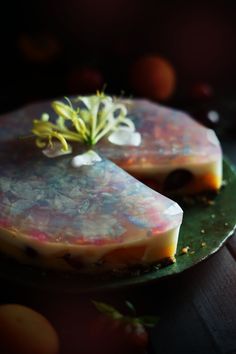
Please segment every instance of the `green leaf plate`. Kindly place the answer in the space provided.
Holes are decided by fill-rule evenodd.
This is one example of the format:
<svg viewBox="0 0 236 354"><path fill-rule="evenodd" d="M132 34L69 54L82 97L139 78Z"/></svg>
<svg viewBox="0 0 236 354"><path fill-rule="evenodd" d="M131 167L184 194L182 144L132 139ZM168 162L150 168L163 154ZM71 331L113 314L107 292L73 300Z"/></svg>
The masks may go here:
<svg viewBox="0 0 236 354"><path fill-rule="evenodd" d="M184 219L179 238L178 249L176 259L176 263L161 268L156 266L144 271L138 270L133 270L128 273L122 274L87 276L76 273L65 273L48 270L43 271L37 268L23 265L2 257L0 263L0 277L16 282L50 290L73 292L79 293L93 291L114 289L132 285L142 284L178 274L202 261L217 251L234 232L236 225L236 204L235 200L236 192L236 174L234 169L228 161L224 161L224 177L225 185L217 196L214 197L212 202L204 204L202 200L195 200L183 207L184 211ZM187 246L190 248L186 254L182 254L182 249Z"/></svg>

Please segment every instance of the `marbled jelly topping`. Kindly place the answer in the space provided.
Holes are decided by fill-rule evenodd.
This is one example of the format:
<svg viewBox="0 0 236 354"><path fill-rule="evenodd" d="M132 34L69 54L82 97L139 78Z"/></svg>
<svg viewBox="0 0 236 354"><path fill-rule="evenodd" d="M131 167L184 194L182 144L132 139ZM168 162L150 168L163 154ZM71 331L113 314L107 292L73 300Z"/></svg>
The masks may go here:
<svg viewBox="0 0 236 354"><path fill-rule="evenodd" d="M138 230L145 230L147 238L153 230L158 229L160 233L167 231L175 227L181 222L182 212L178 205L167 198L153 191L132 177L113 163L104 158L92 166L84 166L78 169L73 168L70 163L71 157L65 156L49 159L28 143L18 142L1 142L0 162L2 167L0 181L0 216L11 228L29 237L35 238L43 242L62 242L83 244L110 243L122 243L124 239L132 241L138 237ZM164 213L174 207L174 213Z"/></svg>

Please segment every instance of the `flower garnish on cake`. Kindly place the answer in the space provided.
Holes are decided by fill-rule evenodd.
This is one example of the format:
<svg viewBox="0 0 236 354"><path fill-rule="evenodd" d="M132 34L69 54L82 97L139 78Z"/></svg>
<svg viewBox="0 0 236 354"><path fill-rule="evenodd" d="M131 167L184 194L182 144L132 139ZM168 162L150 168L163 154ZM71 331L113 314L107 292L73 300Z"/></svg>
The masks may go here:
<svg viewBox="0 0 236 354"><path fill-rule="evenodd" d="M100 156L91 148L102 139L107 138L110 143L117 145L139 146L141 143L141 134L135 130L135 126L132 120L127 117L127 109L124 104L118 102L110 96L98 92L96 95L88 96L80 96L74 100L74 107L68 98L64 98L66 102L56 101L52 102L52 107L57 116L56 121L50 120L49 113L43 113L40 119L34 120L32 132L36 137L36 144L39 148L43 148L43 152L47 157L51 158L66 154L72 153L72 146L67 142L77 142L89 146L88 151L80 155L75 156L72 161L73 167L79 167L83 165L90 165L102 160Z"/></svg>

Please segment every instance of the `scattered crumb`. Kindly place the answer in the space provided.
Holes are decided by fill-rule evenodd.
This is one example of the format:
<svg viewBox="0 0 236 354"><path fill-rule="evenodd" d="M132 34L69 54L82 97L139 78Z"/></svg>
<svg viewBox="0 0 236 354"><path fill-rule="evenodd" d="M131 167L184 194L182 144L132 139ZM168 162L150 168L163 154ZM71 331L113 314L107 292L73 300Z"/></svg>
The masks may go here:
<svg viewBox="0 0 236 354"><path fill-rule="evenodd" d="M211 200L208 200L207 204L210 205L215 205L215 201Z"/></svg>
<svg viewBox="0 0 236 354"><path fill-rule="evenodd" d="M194 254L196 252L194 250L190 252L190 254Z"/></svg>
<svg viewBox="0 0 236 354"><path fill-rule="evenodd" d="M211 217L214 218L217 216L214 214L212 214Z"/></svg>
<svg viewBox="0 0 236 354"><path fill-rule="evenodd" d="M201 245L201 247L206 247L207 243L206 245L206 242L202 242Z"/></svg>
<svg viewBox="0 0 236 354"><path fill-rule="evenodd" d="M204 234L205 234L205 229L201 229L201 233Z"/></svg>
<svg viewBox="0 0 236 354"><path fill-rule="evenodd" d="M183 247L181 251L181 254L187 254L190 248L189 246L185 246L187 247Z"/></svg>
<svg viewBox="0 0 236 354"><path fill-rule="evenodd" d="M204 195L199 195L198 197L197 195L197 200L202 203L206 205L208 205L212 203L212 201L214 205L214 201L211 199L210 199Z"/></svg>
<svg viewBox="0 0 236 354"><path fill-rule="evenodd" d="M225 221L224 226L228 226L229 225L227 221L226 223Z"/></svg>
<svg viewBox="0 0 236 354"><path fill-rule="evenodd" d="M199 195L201 196L197 196L197 200L205 205L214 205L215 203L215 201L214 200L209 198L210 197Z"/></svg>

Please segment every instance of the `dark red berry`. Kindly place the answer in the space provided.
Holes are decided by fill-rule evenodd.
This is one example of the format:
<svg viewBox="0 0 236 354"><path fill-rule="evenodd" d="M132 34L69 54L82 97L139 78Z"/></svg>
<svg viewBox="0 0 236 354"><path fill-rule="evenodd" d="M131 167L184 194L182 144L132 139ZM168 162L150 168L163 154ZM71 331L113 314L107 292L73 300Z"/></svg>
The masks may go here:
<svg viewBox="0 0 236 354"><path fill-rule="evenodd" d="M193 179L193 175L190 171L183 169L179 169L172 172L167 176L165 181L164 184L164 189L166 190L173 191L184 187L188 185Z"/></svg>

